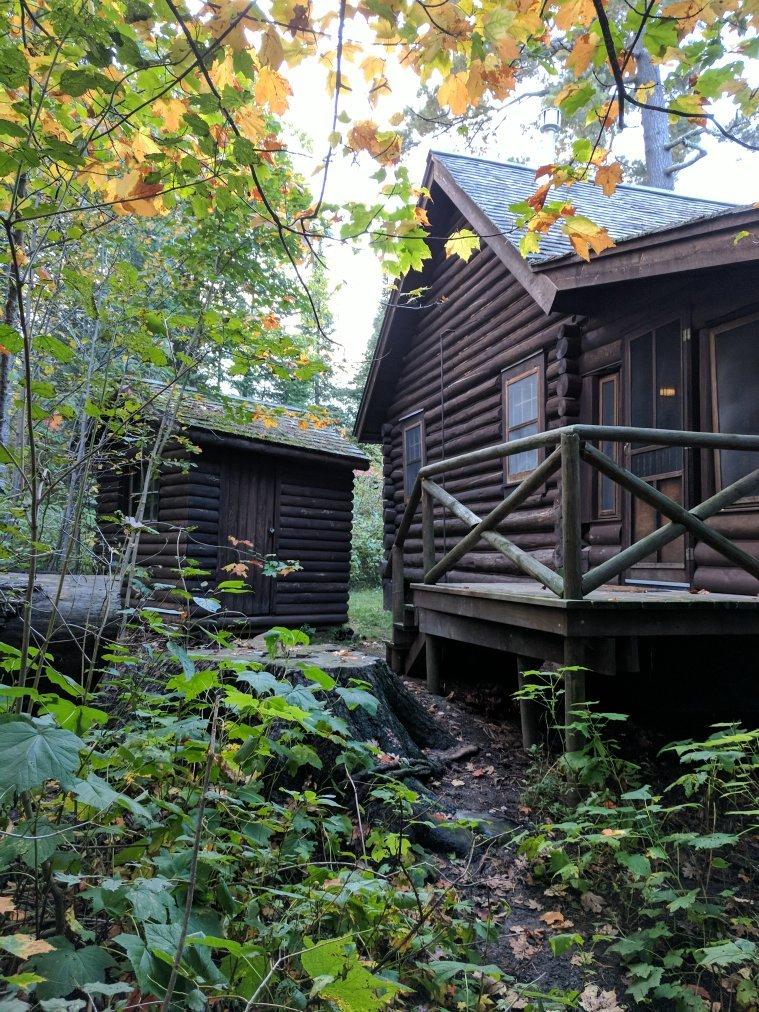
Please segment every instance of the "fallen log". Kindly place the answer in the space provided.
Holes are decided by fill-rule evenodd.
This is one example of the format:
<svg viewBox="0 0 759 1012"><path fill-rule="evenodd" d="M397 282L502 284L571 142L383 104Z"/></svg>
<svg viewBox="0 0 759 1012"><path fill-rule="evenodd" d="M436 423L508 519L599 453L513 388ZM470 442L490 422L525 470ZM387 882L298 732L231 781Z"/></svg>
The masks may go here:
<svg viewBox="0 0 759 1012"><path fill-rule="evenodd" d="M40 574L35 577L31 605L31 635L34 646L43 643L51 628L51 646L81 644L92 638L101 630L107 634L115 628L120 602L118 586L112 575L76 575ZM27 574L21 573L0 574L0 641L17 647L22 639L24 605L28 580Z"/></svg>

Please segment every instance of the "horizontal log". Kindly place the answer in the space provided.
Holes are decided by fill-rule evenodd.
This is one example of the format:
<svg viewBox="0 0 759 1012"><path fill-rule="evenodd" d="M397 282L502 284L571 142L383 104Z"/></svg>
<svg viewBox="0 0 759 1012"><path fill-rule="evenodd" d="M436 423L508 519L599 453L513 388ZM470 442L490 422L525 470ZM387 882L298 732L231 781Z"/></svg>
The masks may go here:
<svg viewBox="0 0 759 1012"><path fill-rule="evenodd" d="M218 520L219 513L218 509L212 510L193 507L184 507L176 509L172 507L162 508L159 504L159 521L163 522L174 521L182 521L184 526L189 526L197 522L210 522Z"/></svg>
<svg viewBox="0 0 759 1012"><path fill-rule="evenodd" d="M749 595L754 596L759 594L759 580L736 568L700 567L695 570L693 582L694 590L706 590L716 593Z"/></svg>

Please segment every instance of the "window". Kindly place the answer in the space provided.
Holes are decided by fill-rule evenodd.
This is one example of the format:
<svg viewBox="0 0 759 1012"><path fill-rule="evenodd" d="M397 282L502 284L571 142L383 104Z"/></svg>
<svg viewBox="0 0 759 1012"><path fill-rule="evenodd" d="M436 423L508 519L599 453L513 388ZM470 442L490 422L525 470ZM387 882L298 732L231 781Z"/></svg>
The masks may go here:
<svg viewBox="0 0 759 1012"><path fill-rule="evenodd" d="M509 370L503 374L503 423L505 441L512 441L536 434L542 429L542 395L543 377L542 360L533 359L532 364L524 363ZM537 466L539 459L538 448L517 453L504 459L505 479L508 484L520 480Z"/></svg>
<svg viewBox="0 0 759 1012"><path fill-rule="evenodd" d="M423 419L420 415L409 421L403 426L403 459L404 491L406 498L410 496L417 476L424 462L424 432Z"/></svg>
<svg viewBox="0 0 759 1012"><path fill-rule="evenodd" d="M144 461L137 469L131 472L129 484L129 506L132 516L136 515L144 483L148 479L148 487L143 518L144 523L156 522L158 518L159 500L159 481L158 476L154 474L147 479L147 466Z"/></svg>
<svg viewBox="0 0 759 1012"><path fill-rule="evenodd" d="M596 416L599 425L614 426L619 425L619 378L617 373L598 378ZM596 499L596 508L598 517L615 516L619 514L618 496L619 486L608 476L596 472L597 476ZM598 448L613 461L618 461L619 453L619 443L608 441L601 441Z"/></svg>
<svg viewBox="0 0 759 1012"><path fill-rule="evenodd" d="M712 356L713 421L715 432L755 435L759 433L759 316L747 320L737 321L713 331L711 336ZM725 487L759 467L759 453L750 451L724 450L717 453L717 470L720 487Z"/></svg>
<svg viewBox="0 0 759 1012"><path fill-rule="evenodd" d="M683 423L683 404L681 350L681 326L679 321L673 321L633 339L630 343L630 425L638 427L681 430ZM683 447L674 446L655 448L642 448L642 444L636 444L631 455L631 470L639 477L647 478L681 471L683 466Z"/></svg>

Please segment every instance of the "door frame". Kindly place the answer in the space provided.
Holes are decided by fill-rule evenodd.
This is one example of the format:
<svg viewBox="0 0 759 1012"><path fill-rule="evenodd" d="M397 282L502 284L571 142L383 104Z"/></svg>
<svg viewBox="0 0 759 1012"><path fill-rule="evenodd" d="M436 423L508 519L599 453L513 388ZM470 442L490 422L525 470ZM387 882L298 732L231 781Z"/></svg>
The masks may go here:
<svg viewBox="0 0 759 1012"><path fill-rule="evenodd" d="M622 335L622 359L621 410L625 425L631 425L632 396L631 345L633 341L670 323L680 323L680 357L682 392L681 429L698 429L698 399L692 395L698 373L693 347L690 309L679 305L668 310L660 310ZM687 531L683 536L683 563L636 563L621 576L624 583L691 585L694 566L692 537ZM694 504L694 469L691 451L683 448L682 469L646 477L657 479L667 477L679 477L681 481L683 506L688 509ZM633 494L623 490L622 499L622 532L623 544L626 548L633 543ZM621 455L624 466L631 470L630 443L623 445ZM671 579L666 578L667 573L673 574Z"/></svg>

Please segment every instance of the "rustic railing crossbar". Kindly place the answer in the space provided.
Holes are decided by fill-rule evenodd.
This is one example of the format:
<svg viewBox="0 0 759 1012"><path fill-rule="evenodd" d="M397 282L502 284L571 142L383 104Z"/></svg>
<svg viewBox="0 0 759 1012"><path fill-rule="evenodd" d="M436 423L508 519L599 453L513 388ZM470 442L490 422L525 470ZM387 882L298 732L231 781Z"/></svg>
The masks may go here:
<svg viewBox="0 0 759 1012"><path fill-rule="evenodd" d="M704 522L722 509L759 491L759 468L720 491L689 511L591 444L605 442L701 449L759 451L759 436L612 426L573 425L485 448L429 464L420 469L397 532L391 558L393 582L393 617L395 623L405 624L403 546L421 500L422 511L423 581L433 585L482 539L523 572L563 599L580 599L687 531L759 580L759 561ZM666 516L669 522L586 573L582 573L580 474L581 460ZM471 464L497 460L528 450L552 448L550 453L503 501L482 519L432 479ZM555 572L495 529L504 519L544 485L559 469L561 473L561 529L563 573ZM435 557L434 506L437 502L452 513L470 530L439 561Z"/></svg>

